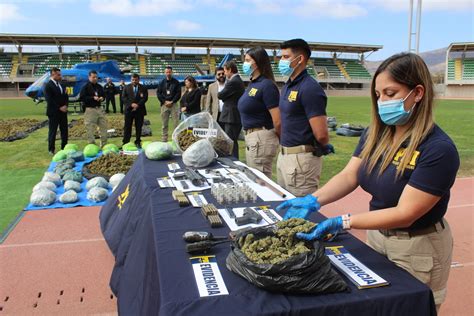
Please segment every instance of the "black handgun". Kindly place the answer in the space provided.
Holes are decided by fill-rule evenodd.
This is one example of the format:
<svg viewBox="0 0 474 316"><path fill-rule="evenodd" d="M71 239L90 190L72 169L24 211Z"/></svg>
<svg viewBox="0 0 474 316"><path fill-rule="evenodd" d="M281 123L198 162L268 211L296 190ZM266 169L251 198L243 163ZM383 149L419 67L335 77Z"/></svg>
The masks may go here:
<svg viewBox="0 0 474 316"><path fill-rule="evenodd" d="M172 177L176 180L190 180L193 185L199 187L203 186L207 184L206 178L203 176L198 172L190 168L186 168L184 169L176 170L174 176Z"/></svg>
<svg viewBox="0 0 474 316"><path fill-rule="evenodd" d="M247 207L248 208L245 208L243 212L243 216L235 218L235 223L239 226L245 225L253 223L253 224L257 224L262 220L262 216L251 208Z"/></svg>

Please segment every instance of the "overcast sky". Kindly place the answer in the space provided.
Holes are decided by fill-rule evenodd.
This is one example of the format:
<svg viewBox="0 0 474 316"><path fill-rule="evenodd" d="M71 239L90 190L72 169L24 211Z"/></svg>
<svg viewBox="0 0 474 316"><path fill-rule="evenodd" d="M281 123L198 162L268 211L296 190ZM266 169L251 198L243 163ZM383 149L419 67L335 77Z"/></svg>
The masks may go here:
<svg viewBox="0 0 474 316"><path fill-rule="evenodd" d="M151 35L264 39L282 40L299 37L308 41L321 42L383 45L384 49L369 56L368 60L379 60L408 49L408 0L227 0L50 0L0 0L0 33L96 35ZM423 11L421 21L420 52L446 47L453 42L474 41L474 0L423 0Z"/></svg>

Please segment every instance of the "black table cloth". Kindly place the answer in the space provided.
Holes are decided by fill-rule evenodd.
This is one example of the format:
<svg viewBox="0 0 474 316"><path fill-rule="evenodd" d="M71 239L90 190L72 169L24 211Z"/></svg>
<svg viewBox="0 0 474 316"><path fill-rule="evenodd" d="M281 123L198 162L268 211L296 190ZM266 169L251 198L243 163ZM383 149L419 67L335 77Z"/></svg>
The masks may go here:
<svg viewBox="0 0 474 316"><path fill-rule="evenodd" d="M230 231L227 227L212 229L202 216L199 208L179 207L170 194L173 189L160 189L156 179L167 175L169 161L150 161L142 153L133 166L102 208L100 216L101 228L107 243L116 259L110 282L111 289L117 297L119 314L124 315L309 315L436 315L433 295L429 288L357 239L349 234L342 235L329 245L342 245L360 261L391 284L384 287L360 290L343 276L350 288L351 292L321 295L287 295L269 292L256 287L229 271L224 264L229 250L229 244L217 245L211 254L215 255L229 295L200 298L189 257L185 250L185 243L182 239L183 233L190 230L211 232L215 235L226 235ZM313 214L310 220L318 222L325 218L320 214ZM207 189L204 194L209 203L216 203ZM256 205L270 205L274 207L280 203L257 201ZM175 161L184 166L179 156Z"/></svg>

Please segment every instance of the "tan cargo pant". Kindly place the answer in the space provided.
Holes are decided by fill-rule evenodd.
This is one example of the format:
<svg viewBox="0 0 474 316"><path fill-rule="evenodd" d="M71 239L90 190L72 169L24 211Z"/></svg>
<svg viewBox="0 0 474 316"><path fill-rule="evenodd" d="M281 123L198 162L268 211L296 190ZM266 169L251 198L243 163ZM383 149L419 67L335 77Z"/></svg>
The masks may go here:
<svg viewBox="0 0 474 316"><path fill-rule="evenodd" d="M107 121L103 107L95 108L86 107L84 115L84 123L86 128L86 132L88 143L95 144L95 133L98 126L100 134L100 145L101 147L107 143Z"/></svg>
<svg viewBox="0 0 474 316"><path fill-rule="evenodd" d="M268 177L271 179L272 175L272 166L273 160L277 153L279 148L279 140L273 128L270 130L263 130L255 131L249 134L245 135L246 153L246 164L251 167L261 171Z"/></svg>
<svg viewBox="0 0 474 316"><path fill-rule="evenodd" d="M178 123L179 113L179 105L176 103L172 103L174 104L170 107L164 106L166 105L161 106L162 131L162 141L167 142L168 140L168 131L169 121L170 117L171 117L173 125L173 132L176 127L177 127Z"/></svg>
<svg viewBox="0 0 474 316"><path fill-rule="evenodd" d="M321 157L314 156L312 153L306 153L290 154L284 155L280 152L278 156L277 165L277 183L296 196L304 196L313 193L318 189L322 165L322 161Z"/></svg>
<svg viewBox="0 0 474 316"><path fill-rule="evenodd" d="M437 224L438 231L424 235L412 237L402 232L400 235L387 237L382 234L377 230L369 230L367 236L367 241L368 245L378 252L384 255L398 266L406 270L416 278L430 287L433 293L435 302L437 309L445 301L446 295L446 288L451 265L453 246L453 239L449 225L445 219L442 219L445 226L441 231L440 224Z"/></svg>

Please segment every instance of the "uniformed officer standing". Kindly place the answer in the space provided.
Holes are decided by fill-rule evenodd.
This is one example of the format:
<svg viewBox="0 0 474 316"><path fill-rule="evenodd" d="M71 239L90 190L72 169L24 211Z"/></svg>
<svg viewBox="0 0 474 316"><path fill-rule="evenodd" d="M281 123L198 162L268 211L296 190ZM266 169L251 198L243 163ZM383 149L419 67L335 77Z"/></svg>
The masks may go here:
<svg viewBox="0 0 474 316"><path fill-rule="evenodd" d="M173 74L171 65L165 68L165 77L159 84L157 88L157 96L160 102L161 106L162 130L162 141L167 143L168 139L168 124L171 116L173 123L173 129L177 127L178 122L179 112L179 106L177 103L181 96L181 90L180 86L179 81L172 77L172 73Z"/></svg>
<svg viewBox="0 0 474 316"><path fill-rule="evenodd" d="M101 85L97 83L97 72L93 70L89 72L89 82L81 89L80 98L84 105L84 122L86 129L88 143L95 144L95 133L98 125L100 133L100 147L104 146L107 142L107 120L101 104L105 97L104 89Z"/></svg>
<svg viewBox="0 0 474 316"><path fill-rule="evenodd" d="M106 98L106 113L109 113L109 104L112 103L113 112L116 113L115 93L115 86L112 81L111 78L107 78L107 82L104 87L104 90Z"/></svg>
<svg viewBox="0 0 474 316"><path fill-rule="evenodd" d="M296 196L302 196L312 193L318 188L322 164L321 155L326 154L334 150L328 143L329 139L326 118L326 111L327 97L318 82L307 73L306 66L311 54L311 50L307 42L301 39L292 39L281 44L281 59L279 63L279 72L290 77L281 91L279 105L281 116L281 136L280 141L281 149L277 162L277 172L278 183Z"/></svg>
<svg viewBox="0 0 474 316"><path fill-rule="evenodd" d="M248 166L255 168L261 171L271 179L272 173L272 163L278 151L279 145L278 135L280 130L279 91L274 81L274 77L269 57L265 49L261 47L254 47L247 51L245 55L245 60L243 64L243 71L245 75L250 76L250 82L246 90L238 102L238 106L245 134L246 154L246 162Z"/></svg>
<svg viewBox="0 0 474 316"><path fill-rule="evenodd" d="M141 148L141 132L144 120L144 117L147 113L145 104L148 99L148 89L139 83L140 78L138 74L133 74L131 78L131 83L124 88L123 96L125 107L124 133L123 144L130 142L133 121L135 121L136 136L135 143L138 148Z"/></svg>

